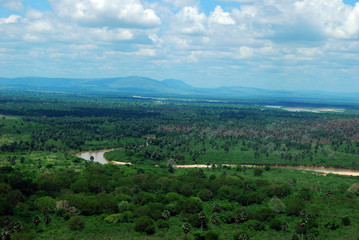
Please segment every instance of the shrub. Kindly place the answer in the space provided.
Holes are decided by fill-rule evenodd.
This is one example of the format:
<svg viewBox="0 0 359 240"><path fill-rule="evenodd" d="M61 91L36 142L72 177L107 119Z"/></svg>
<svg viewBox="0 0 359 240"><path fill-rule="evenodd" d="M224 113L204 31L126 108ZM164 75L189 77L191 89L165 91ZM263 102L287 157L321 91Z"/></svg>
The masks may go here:
<svg viewBox="0 0 359 240"><path fill-rule="evenodd" d="M254 176L262 176L263 170L260 168L254 168Z"/></svg>
<svg viewBox="0 0 359 240"><path fill-rule="evenodd" d="M142 216L144 217L138 218L135 222L135 227L134 225L135 231L140 232L144 232L148 234L153 234L155 233L155 229L153 220L150 218L146 216Z"/></svg>
<svg viewBox="0 0 359 240"><path fill-rule="evenodd" d="M339 228L339 223L334 219L332 219L330 220L323 225L328 229L333 230L335 230Z"/></svg>
<svg viewBox="0 0 359 240"><path fill-rule="evenodd" d="M203 201L209 201L211 198L212 200L213 194L210 190L206 189L202 189L198 194L198 197Z"/></svg>
<svg viewBox="0 0 359 240"><path fill-rule="evenodd" d="M349 226L351 223L351 221L349 217L347 216L346 216L342 218L342 224L345 226Z"/></svg>
<svg viewBox="0 0 359 240"><path fill-rule="evenodd" d="M277 197L273 197L270 201L269 203L269 207L274 211L277 213L281 213L285 211L285 207L286 208L284 203Z"/></svg>
<svg viewBox="0 0 359 240"><path fill-rule="evenodd" d="M47 196L43 197L41 197L35 200L35 206L40 210L44 208L50 208L48 209L53 210L55 208L56 204L56 200L51 197Z"/></svg>
<svg viewBox="0 0 359 240"><path fill-rule="evenodd" d="M210 230L206 232L205 235L205 239L208 240L218 240L219 238L219 234L216 232L212 230Z"/></svg>
<svg viewBox="0 0 359 240"><path fill-rule="evenodd" d="M234 214L232 212L228 211L224 211L220 213L219 212L218 216L221 222L228 224L233 223L234 221Z"/></svg>
<svg viewBox="0 0 359 240"><path fill-rule="evenodd" d="M205 235L202 231L197 231L193 233L194 237L195 240L206 240Z"/></svg>
<svg viewBox="0 0 359 240"><path fill-rule="evenodd" d="M84 226L84 222L81 217L77 216L75 216L71 217L68 221L68 226L70 229L75 231L76 230L83 230Z"/></svg>
<svg viewBox="0 0 359 240"><path fill-rule="evenodd" d="M236 231L233 235L233 240L249 240L250 238L247 232L240 231L238 232Z"/></svg>
<svg viewBox="0 0 359 240"><path fill-rule="evenodd" d="M247 222L243 223L243 227L246 229L256 231L260 231L265 230L265 227L260 221L256 220L248 220Z"/></svg>
<svg viewBox="0 0 359 240"><path fill-rule="evenodd" d="M104 221L109 223L113 224L118 222L121 216L121 214L112 214L104 218Z"/></svg>
<svg viewBox="0 0 359 240"><path fill-rule="evenodd" d="M286 204L286 211L288 216L295 215L295 216L299 216L299 213L303 210L304 206L303 201L299 199L289 199L288 201L287 199L285 206Z"/></svg>
<svg viewBox="0 0 359 240"><path fill-rule="evenodd" d="M290 185L286 184L274 184L270 186L268 190L268 196L272 197L276 196L280 198L285 197L291 193L291 189Z"/></svg>
<svg viewBox="0 0 359 240"><path fill-rule="evenodd" d="M279 231L283 228L281 228L282 222L280 220L276 219L272 219L269 224L269 227L274 230Z"/></svg>
<svg viewBox="0 0 359 240"><path fill-rule="evenodd" d="M255 219L256 219L263 222L271 219L275 217L275 212L270 208L265 207L267 208L262 208L258 211L257 211L255 215Z"/></svg>
<svg viewBox="0 0 359 240"><path fill-rule="evenodd" d="M161 229L164 228L169 228L170 226L168 222L162 219L160 219L156 221L156 226Z"/></svg>

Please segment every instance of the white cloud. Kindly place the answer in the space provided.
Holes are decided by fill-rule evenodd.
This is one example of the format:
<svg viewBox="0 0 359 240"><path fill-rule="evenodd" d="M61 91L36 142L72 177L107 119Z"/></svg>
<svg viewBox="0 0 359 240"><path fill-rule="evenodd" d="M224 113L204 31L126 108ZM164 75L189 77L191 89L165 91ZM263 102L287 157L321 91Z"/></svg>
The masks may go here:
<svg viewBox="0 0 359 240"><path fill-rule="evenodd" d="M17 15L11 15L7 18L0 18L0 25L5 24L11 24L18 23L21 19L22 21L22 17Z"/></svg>
<svg viewBox="0 0 359 240"><path fill-rule="evenodd" d="M0 0L0 5L4 6L6 8L13 10L19 10L23 9L22 0Z"/></svg>
<svg viewBox="0 0 359 240"><path fill-rule="evenodd" d="M183 34L193 35L204 34L206 33L206 29L207 19L206 15L204 13L200 13L197 7L191 7L187 6L189 7L185 7L175 15L175 20L172 24L172 26L175 32L179 32Z"/></svg>
<svg viewBox="0 0 359 240"><path fill-rule="evenodd" d="M120 27L137 28L150 28L159 26L161 23L160 19L152 9L145 9L139 0L49 0L53 8L59 16L65 19L70 19L81 24L92 26Z"/></svg>
<svg viewBox="0 0 359 240"><path fill-rule="evenodd" d="M230 13L228 12L224 12L221 6L216 6L215 11L211 13L209 18L209 22L214 23L226 25L234 25L235 23L235 21L230 17Z"/></svg>

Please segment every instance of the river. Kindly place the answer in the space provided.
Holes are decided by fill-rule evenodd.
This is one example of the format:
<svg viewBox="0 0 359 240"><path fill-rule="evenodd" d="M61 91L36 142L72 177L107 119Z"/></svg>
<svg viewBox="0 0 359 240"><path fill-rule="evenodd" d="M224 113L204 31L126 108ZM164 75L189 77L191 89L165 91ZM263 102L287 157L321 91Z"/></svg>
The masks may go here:
<svg viewBox="0 0 359 240"><path fill-rule="evenodd" d="M329 168L321 167L298 166L270 166L273 168L292 169L296 170L311 171L327 174L331 173L332 174L344 175L353 176L359 176L359 170L343 169L335 168L327 167ZM108 161L104 156L105 153L122 148L115 148L111 149L107 149L87 151L81 152L74 155L81 158L90 161L90 157L93 156L94 158L94 162L98 162L102 164L113 163L113 164L122 165L131 164L130 162L126 162ZM197 165L177 165L177 168L206 168L208 165L195 164ZM244 166L251 167L263 167L265 166L246 165ZM221 164L224 166L235 166L237 165Z"/></svg>

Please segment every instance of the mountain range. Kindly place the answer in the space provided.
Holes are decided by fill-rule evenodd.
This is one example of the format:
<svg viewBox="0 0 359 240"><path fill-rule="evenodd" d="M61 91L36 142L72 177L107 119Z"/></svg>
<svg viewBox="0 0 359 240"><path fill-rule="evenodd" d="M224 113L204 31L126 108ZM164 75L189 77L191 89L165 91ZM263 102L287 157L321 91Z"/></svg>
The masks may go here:
<svg viewBox="0 0 359 240"><path fill-rule="evenodd" d="M296 91L274 90L269 90L257 88L243 87L234 86L230 87L206 88L200 88L191 86L180 80L168 79L160 81L145 77L130 76L128 77L87 79L65 78L49 78L33 77L11 78L0 78L0 90L24 90L78 92L80 93L87 92L109 93L118 94L129 94L156 97L166 96L181 97L191 97L239 99L259 99L263 100L267 99L288 100L294 100L298 101L305 100L322 100L359 102L359 93L339 93L316 91Z"/></svg>

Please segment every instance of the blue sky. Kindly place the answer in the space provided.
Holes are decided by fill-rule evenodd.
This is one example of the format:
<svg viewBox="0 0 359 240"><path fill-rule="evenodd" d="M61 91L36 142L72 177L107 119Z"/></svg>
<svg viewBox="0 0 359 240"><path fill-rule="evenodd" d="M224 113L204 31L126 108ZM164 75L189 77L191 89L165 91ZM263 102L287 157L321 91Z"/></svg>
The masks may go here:
<svg viewBox="0 0 359 240"><path fill-rule="evenodd" d="M89 78L118 77L134 75L149 77L160 80L170 78L180 79L193 86L206 87L229 86L242 86L272 89L359 92L359 2L352 0L218 0L94 0L0 0L0 77L38 76L45 77L70 77Z"/></svg>

